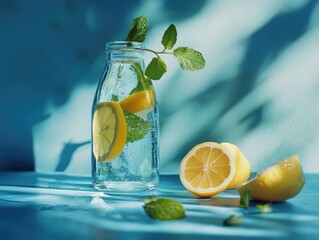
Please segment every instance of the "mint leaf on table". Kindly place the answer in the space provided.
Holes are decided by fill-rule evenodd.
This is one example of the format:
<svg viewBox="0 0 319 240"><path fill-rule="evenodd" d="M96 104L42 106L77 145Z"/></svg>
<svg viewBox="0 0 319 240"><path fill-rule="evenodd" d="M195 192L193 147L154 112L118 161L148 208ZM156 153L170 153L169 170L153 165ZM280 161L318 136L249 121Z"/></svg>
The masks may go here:
<svg viewBox="0 0 319 240"><path fill-rule="evenodd" d="M151 124L150 122L143 119L130 112L123 109L124 114L127 126L127 136L126 141L127 143L137 141L145 137L149 131L151 126Z"/></svg>
<svg viewBox="0 0 319 240"><path fill-rule="evenodd" d="M273 208L271 207L271 203L267 203L265 204L257 204L256 207L257 208L261 211L257 212L263 214L265 213L269 213L273 212Z"/></svg>
<svg viewBox="0 0 319 240"><path fill-rule="evenodd" d="M130 30L125 40L128 41L142 42L145 40L147 32L148 26L148 21L146 16L141 16L134 19L133 20L131 25Z"/></svg>
<svg viewBox="0 0 319 240"><path fill-rule="evenodd" d="M193 49L186 47L177 47L173 52L174 55L177 59L180 65L183 70L191 70L189 71L199 70L205 67L205 61L201 53Z"/></svg>
<svg viewBox="0 0 319 240"><path fill-rule="evenodd" d="M159 80L166 71L167 73L167 67L165 63L162 58L158 57L155 58L154 57L147 67L145 71L145 75L150 78L154 80Z"/></svg>
<svg viewBox="0 0 319 240"><path fill-rule="evenodd" d="M223 225L228 226L238 226L242 224L244 220L245 219L241 216L231 215L231 216L224 220Z"/></svg>
<svg viewBox="0 0 319 240"><path fill-rule="evenodd" d="M250 199L252 192L249 188L246 188L240 195L240 207L243 208L248 208L250 203Z"/></svg>
<svg viewBox="0 0 319 240"><path fill-rule="evenodd" d="M176 220L185 218L185 210L182 204L179 202L175 200L167 198L163 198L159 199L155 198L152 198L147 201L145 201L144 209L148 216L155 219L164 220Z"/></svg>
<svg viewBox="0 0 319 240"><path fill-rule="evenodd" d="M176 28L174 24L171 24L165 32L162 38L162 40L161 42L164 47L164 52L167 49L172 49L174 46L177 40L177 32Z"/></svg>

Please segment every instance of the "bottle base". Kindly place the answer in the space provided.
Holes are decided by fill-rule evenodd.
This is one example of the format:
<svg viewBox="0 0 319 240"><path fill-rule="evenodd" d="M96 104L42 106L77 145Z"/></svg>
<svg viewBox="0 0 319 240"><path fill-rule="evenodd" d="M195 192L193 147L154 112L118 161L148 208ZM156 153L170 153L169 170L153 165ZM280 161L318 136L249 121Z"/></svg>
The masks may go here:
<svg viewBox="0 0 319 240"><path fill-rule="evenodd" d="M121 194L130 193L132 192L137 193L152 190L156 188L158 184L156 182L144 183L133 181L106 181L108 182L94 183L93 184L93 188L94 188L99 191L110 193Z"/></svg>

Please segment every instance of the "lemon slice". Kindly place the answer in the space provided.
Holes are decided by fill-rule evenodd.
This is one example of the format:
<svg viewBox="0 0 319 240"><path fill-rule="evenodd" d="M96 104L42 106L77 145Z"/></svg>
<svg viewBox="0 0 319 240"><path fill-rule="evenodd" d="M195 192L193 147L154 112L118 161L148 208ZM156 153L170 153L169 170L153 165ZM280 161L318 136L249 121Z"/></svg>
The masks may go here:
<svg viewBox="0 0 319 240"><path fill-rule="evenodd" d="M235 160L233 156L227 148L215 142L205 142L196 146L188 152L181 162L179 175L182 183L187 190L200 197L211 197L225 190L234 177L236 169Z"/></svg>
<svg viewBox="0 0 319 240"><path fill-rule="evenodd" d="M238 189L239 193L244 192L248 187L252 192L251 197L256 200L276 202L281 202L291 198L295 196L300 192L303 187L305 182L305 178L299 160L298 156L293 156L289 158L284 160L260 173L253 179L243 185Z"/></svg>
<svg viewBox="0 0 319 240"><path fill-rule="evenodd" d="M247 181L251 173L251 167L249 162L241 150L235 145L231 143L221 143L221 145L225 147L231 152L235 159L236 166L236 170L235 175L233 179L230 183L227 189L234 189L238 187L240 185Z"/></svg>
<svg viewBox="0 0 319 240"><path fill-rule="evenodd" d="M111 161L118 157L122 151L124 147L126 140L126 123L123 111L118 103L113 101L98 103L94 112L92 125L93 131L93 152L94 156L97 161Z"/></svg>
<svg viewBox="0 0 319 240"><path fill-rule="evenodd" d="M137 115L141 116L146 114L153 110L155 102L153 92L150 90L145 90L130 95L122 100L120 103L121 107L126 110Z"/></svg>

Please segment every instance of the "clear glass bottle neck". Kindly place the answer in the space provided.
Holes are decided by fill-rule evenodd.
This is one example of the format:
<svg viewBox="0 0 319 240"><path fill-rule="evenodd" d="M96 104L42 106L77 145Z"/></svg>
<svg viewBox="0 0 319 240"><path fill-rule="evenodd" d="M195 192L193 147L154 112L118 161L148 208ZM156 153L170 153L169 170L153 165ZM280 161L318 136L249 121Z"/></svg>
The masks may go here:
<svg viewBox="0 0 319 240"><path fill-rule="evenodd" d="M106 45L106 54L107 62L122 61L128 62L126 61L143 62L144 60L144 53L145 51L143 49L145 44L138 42L120 41L117 41L113 42L108 42Z"/></svg>

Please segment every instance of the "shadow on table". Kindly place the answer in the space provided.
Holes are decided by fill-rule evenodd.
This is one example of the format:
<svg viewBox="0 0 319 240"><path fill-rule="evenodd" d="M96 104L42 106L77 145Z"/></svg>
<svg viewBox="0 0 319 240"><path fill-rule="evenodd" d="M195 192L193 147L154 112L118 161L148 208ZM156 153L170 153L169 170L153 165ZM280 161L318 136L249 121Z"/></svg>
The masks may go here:
<svg viewBox="0 0 319 240"><path fill-rule="evenodd" d="M19 175L15 175L10 172L1 172L0 179L1 185L9 186L24 187L32 187L52 189L77 190L91 191L95 190L91 186L91 178L86 176L77 176L69 175L62 173L40 173L34 174L34 172L19 172Z"/></svg>

